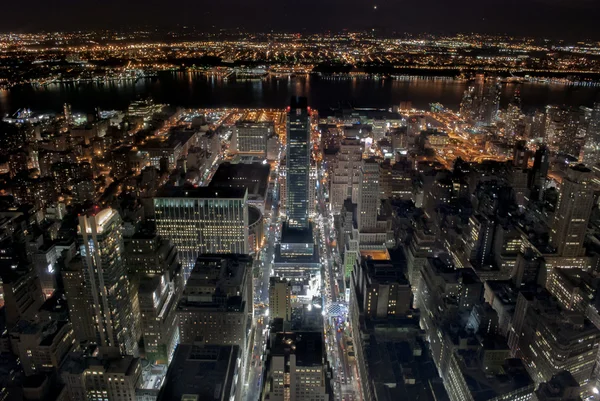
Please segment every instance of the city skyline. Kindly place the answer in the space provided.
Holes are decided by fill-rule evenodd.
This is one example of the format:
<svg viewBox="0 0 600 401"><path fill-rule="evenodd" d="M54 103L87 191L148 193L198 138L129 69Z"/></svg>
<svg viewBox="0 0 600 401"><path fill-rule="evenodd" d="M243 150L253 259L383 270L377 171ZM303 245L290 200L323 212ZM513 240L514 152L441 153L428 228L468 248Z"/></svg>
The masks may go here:
<svg viewBox="0 0 600 401"><path fill-rule="evenodd" d="M135 1L124 4L111 0L104 4L105 9L119 9L118 13L105 17L101 13L92 20L88 16L95 11L91 4L65 0L51 5L42 1L35 0L27 14L22 13L17 3L6 4L4 30L23 32L46 30L70 30L114 28L133 26L155 26L170 27L197 26L209 30L240 28L252 31L306 31L310 32L349 29L378 29L383 31L420 33L424 32L447 33L463 32L498 33L554 38L561 34L570 39L598 38L600 32L594 28L593 21L600 16L600 8L593 0L539 0L482 2L474 0L462 0L450 3L436 0L425 11L417 4L382 1L362 1L319 3L304 2L302 7L295 8L290 4L268 0L250 3L233 0L218 3L200 4L188 1L170 10L158 1L140 3ZM248 12L257 9L262 10L251 20L245 18ZM403 15L411 15L411 18L397 19ZM335 19L329 19L327 15L337 15ZM564 29L553 29L558 25ZM233 9L236 13L226 13Z"/></svg>
<svg viewBox="0 0 600 401"><path fill-rule="evenodd" d="M410 15L413 5L358 3L351 0L336 15L350 25L362 9L362 20L377 29L331 33L253 33L246 31L199 32L187 27L170 32L127 30L0 34L0 333L0 400L13 401L521 401L600 401L600 44L592 40L575 42L477 34L384 36L382 30L392 19ZM506 22L509 10L519 8L511 23L527 18L532 28L550 11L560 11L564 29L570 26L569 11L596 10L590 1L534 0L479 3L469 0L449 5L433 0L430 9L410 21L436 23L436 12L445 12L448 24L489 15ZM267 2L254 22L293 11L288 27L311 12L313 25L339 0L319 6ZM191 5L183 1L187 16L233 7L229 23L259 4L223 3ZM121 6L123 18L134 8L142 19L156 3L141 9L136 1ZM68 18L86 10L86 3L74 5ZM160 16L167 23L175 7Z"/></svg>

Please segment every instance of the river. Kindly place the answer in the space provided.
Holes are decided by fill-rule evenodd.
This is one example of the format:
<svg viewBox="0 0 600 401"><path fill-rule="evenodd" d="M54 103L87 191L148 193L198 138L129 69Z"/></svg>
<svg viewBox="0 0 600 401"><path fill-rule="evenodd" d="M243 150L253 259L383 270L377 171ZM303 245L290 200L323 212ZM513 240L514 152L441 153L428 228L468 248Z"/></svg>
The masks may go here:
<svg viewBox="0 0 600 401"><path fill-rule="evenodd" d="M101 109L125 109L132 100L151 97L157 102L186 107L228 107L284 108L288 103L291 95L308 96L310 106L322 111L341 102L351 102L358 107L388 107L410 100L415 108L427 108L429 103L439 102L452 109L458 109L464 91L470 83L456 80L428 79L395 80L391 79L343 78L332 78L315 76L291 78L271 78L256 81L226 80L208 77L198 73L172 72L161 72L157 77L129 82L97 84L53 84L42 87L22 86L0 91L0 116L25 107L41 112L61 112L64 102L71 103L74 111L91 112L97 107ZM549 104L576 106L592 106L595 100L600 100L600 87L571 86L556 84L527 83L520 86L523 109L528 112ZM517 84L505 84L502 91L502 106L506 105L512 97Z"/></svg>

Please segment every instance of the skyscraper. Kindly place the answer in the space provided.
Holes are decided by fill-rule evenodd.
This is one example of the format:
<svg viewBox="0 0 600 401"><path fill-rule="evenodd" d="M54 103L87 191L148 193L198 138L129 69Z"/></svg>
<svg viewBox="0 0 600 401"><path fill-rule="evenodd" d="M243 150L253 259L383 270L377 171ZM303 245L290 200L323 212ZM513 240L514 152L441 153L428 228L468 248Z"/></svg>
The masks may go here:
<svg viewBox="0 0 600 401"><path fill-rule="evenodd" d="M155 215L157 231L162 237L169 240L177 247L179 258L184 270L184 276L187 280L199 254L204 253L233 253L248 254L248 215L247 190L238 188L218 188L202 187L194 188L174 187L163 189L154 200Z"/></svg>
<svg viewBox="0 0 600 401"><path fill-rule="evenodd" d="M330 178L330 201L332 210L336 214L340 212L346 199L353 198L354 184L358 184L358 171L361 164L363 146L358 138L342 138L340 145L340 149L336 156L332 171Z"/></svg>
<svg viewBox="0 0 600 401"><path fill-rule="evenodd" d="M270 277L269 296L270 315L272 319L280 318L286 321L291 320L291 283L285 279L281 279L274 277Z"/></svg>
<svg viewBox="0 0 600 401"><path fill-rule="evenodd" d="M309 228L309 214L308 210L309 192L310 148L310 114L306 98L302 97L293 97L288 111L287 122L287 178L286 182L287 188L286 192L287 196L286 204L288 221L288 228L296 230L304 230Z"/></svg>
<svg viewBox="0 0 600 401"><path fill-rule="evenodd" d="M322 333L318 332L280 332L271 334L270 350L268 354L267 371L265 376L263 393L267 395L264 399L275 400L308 401L328 401L333 398L332 389L330 381L331 373L328 367Z"/></svg>
<svg viewBox="0 0 600 401"><path fill-rule="evenodd" d="M595 103L587 128L585 144L584 146L582 162L589 166L594 166L598 161L600 157L600 103Z"/></svg>
<svg viewBox="0 0 600 401"><path fill-rule="evenodd" d="M248 332L248 325L253 315L253 293L251 272L252 260L249 256L232 254L225 255L207 254L199 257L185 288L177 309L179 320L180 344L192 344L199 341L206 344L221 345L238 345L241 349L245 350Z"/></svg>
<svg viewBox="0 0 600 401"><path fill-rule="evenodd" d="M583 256L585 251L583 245L588 224L594 200L594 193L591 181L591 170L580 164L569 169L566 177L561 185L559 196L551 232L551 241L557 248L559 256L572 257Z"/></svg>
<svg viewBox="0 0 600 401"><path fill-rule="evenodd" d="M498 114L500 99L500 82L494 78L487 78L479 76L475 86L469 87L465 92L461 104L461 114L466 118L472 120L478 125L489 125L494 122Z"/></svg>
<svg viewBox="0 0 600 401"><path fill-rule="evenodd" d="M69 315L70 320L73 324L74 335L77 342L92 342L96 341L96 331L93 307L88 301L89 297L84 276L84 268L82 258L78 256L66 262L60 269L66 297L68 299Z"/></svg>
<svg viewBox="0 0 600 401"><path fill-rule="evenodd" d="M358 209L357 220L359 232L368 232L377 228L377 216L380 197L379 178L379 164L373 159L363 161L360 170L360 174L358 196Z"/></svg>
<svg viewBox="0 0 600 401"><path fill-rule="evenodd" d="M274 125L272 121L237 121L235 128L235 149L238 153L245 154L253 154L261 156L266 156L267 150L267 140L274 131Z"/></svg>
<svg viewBox="0 0 600 401"><path fill-rule="evenodd" d="M107 208L96 213L90 213L79 217L79 237L85 285L89 302L93 305L94 320L96 335L100 345L119 348L122 353L133 355L137 354L137 345L138 337L136 320L140 317L134 315L133 295L131 292L124 262L124 246L122 234L121 219L117 211Z"/></svg>
<svg viewBox="0 0 600 401"><path fill-rule="evenodd" d="M548 149L545 145L541 145L535 152L533 166L530 173L530 182L529 186L532 191L532 197L537 200L541 200L545 191L547 176L549 168L549 154Z"/></svg>

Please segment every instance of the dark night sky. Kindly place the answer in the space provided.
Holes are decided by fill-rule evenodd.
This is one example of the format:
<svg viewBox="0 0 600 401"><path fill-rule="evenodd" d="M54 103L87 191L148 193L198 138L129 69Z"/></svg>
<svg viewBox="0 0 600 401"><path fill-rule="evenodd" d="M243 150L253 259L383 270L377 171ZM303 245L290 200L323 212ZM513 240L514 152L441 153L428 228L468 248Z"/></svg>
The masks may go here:
<svg viewBox="0 0 600 401"><path fill-rule="evenodd" d="M600 39L600 0L351 0L258 0L254 1L236 0L170 0L29 0L26 5L18 1L3 1L0 10L0 31L13 31L60 30L131 27L144 24L175 28L177 24L201 27L232 28L239 27L249 30L324 31L328 30L376 28L388 31L419 33L423 32L446 33L462 32L505 33L521 35L564 37L569 39L584 38Z"/></svg>

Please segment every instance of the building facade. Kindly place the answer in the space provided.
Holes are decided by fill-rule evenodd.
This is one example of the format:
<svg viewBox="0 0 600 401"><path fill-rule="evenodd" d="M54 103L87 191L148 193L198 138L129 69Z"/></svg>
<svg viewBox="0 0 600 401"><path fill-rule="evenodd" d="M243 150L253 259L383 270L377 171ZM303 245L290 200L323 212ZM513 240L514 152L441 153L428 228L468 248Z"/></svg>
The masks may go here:
<svg viewBox="0 0 600 401"><path fill-rule="evenodd" d="M79 239L83 265L83 272L88 301L93 306L94 323L98 344L110 347L118 347L123 354L136 355L138 351L137 347L139 318L135 313L137 307L134 303L135 298L128 279L124 259L124 244L122 234L121 218L116 210L109 208L91 214L79 216Z"/></svg>
<svg viewBox="0 0 600 401"><path fill-rule="evenodd" d="M176 246L183 269L185 279L187 280L199 254L208 253L229 253L248 254L248 216L247 193L246 189L214 189L205 187L189 188L178 187L164 190L154 199L155 216L157 231L162 237L168 239Z"/></svg>

